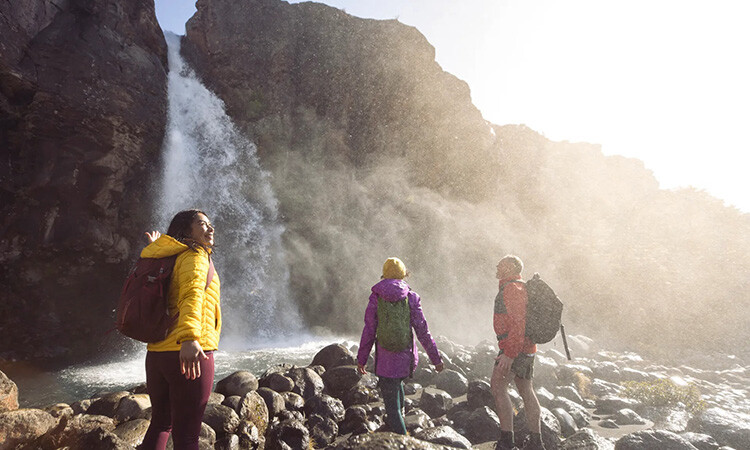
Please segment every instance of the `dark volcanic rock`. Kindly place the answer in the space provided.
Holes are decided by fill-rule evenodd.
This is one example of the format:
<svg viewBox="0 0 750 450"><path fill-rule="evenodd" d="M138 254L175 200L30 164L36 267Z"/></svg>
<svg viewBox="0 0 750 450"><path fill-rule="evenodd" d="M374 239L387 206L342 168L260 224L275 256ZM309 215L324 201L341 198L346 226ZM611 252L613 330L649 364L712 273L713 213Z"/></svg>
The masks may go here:
<svg viewBox="0 0 750 450"><path fill-rule="evenodd" d="M439 427L430 428L422 430L416 433L414 437L418 439L436 444L448 446L452 448L457 448L468 449L472 448L471 443L464 437L448 426L437 426Z"/></svg>
<svg viewBox="0 0 750 450"><path fill-rule="evenodd" d="M0 372L0 413L2 412L14 410L18 409L19 405L18 400L18 389L16 384L1 371Z"/></svg>
<svg viewBox="0 0 750 450"><path fill-rule="evenodd" d="M322 365L327 371L335 367L346 365L356 365L355 359L351 352L344 346L340 344L331 344L320 350L314 357L311 365Z"/></svg>
<svg viewBox="0 0 750 450"><path fill-rule="evenodd" d="M237 371L217 382L215 391L228 397L231 396L243 396L249 392L257 389L259 385L257 378L252 373L245 371Z"/></svg>
<svg viewBox="0 0 750 450"><path fill-rule="evenodd" d="M667 431L659 430L644 430L621 437L615 444L615 450L698 450L690 442L676 434Z"/></svg>
<svg viewBox="0 0 750 450"><path fill-rule="evenodd" d="M325 388L325 392L339 399L343 399L344 395L358 384L362 376L359 373L356 365L341 365L327 370L323 373L322 378Z"/></svg>
<svg viewBox="0 0 750 450"><path fill-rule="evenodd" d="M310 444L310 432L301 420L292 419L278 423L270 428L268 434L265 448L268 450L303 449L309 448Z"/></svg>
<svg viewBox="0 0 750 450"><path fill-rule="evenodd" d="M376 433L356 435L351 437L344 442L338 444L333 448L336 450L372 450L395 449L432 450L443 450L443 446L420 440L413 437L400 435L390 432L376 432Z"/></svg>
<svg viewBox="0 0 750 450"><path fill-rule="evenodd" d="M744 448L750 446L750 415L737 412L728 411L720 408L710 408L691 418L688 424L688 430L707 434L714 437L720 445L738 448Z"/></svg>
<svg viewBox="0 0 750 450"><path fill-rule="evenodd" d="M32 2L0 2L0 134L0 214L3 218L3 231L0 237L0 282L6 289L0 308L0 357L82 360L105 345L122 346L118 339L93 339L111 327L111 312L129 264L143 243L141 235L148 225L151 199L149 192L155 174L166 122L166 43L155 17L153 0L62 1L44 0Z"/></svg>

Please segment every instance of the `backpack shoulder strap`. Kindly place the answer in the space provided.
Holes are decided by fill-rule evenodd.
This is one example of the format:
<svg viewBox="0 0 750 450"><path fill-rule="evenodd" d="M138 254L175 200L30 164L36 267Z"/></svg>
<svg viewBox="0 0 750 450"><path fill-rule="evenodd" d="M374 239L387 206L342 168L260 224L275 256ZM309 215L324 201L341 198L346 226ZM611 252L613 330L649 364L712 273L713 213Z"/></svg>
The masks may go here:
<svg viewBox="0 0 750 450"><path fill-rule="evenodd" d="M215 269L212 258L211 259L210 253L208 257L209 259L209 268L207 276L206 286L205 289L207 290L211 283L214 277L215 273Z"/></svg>

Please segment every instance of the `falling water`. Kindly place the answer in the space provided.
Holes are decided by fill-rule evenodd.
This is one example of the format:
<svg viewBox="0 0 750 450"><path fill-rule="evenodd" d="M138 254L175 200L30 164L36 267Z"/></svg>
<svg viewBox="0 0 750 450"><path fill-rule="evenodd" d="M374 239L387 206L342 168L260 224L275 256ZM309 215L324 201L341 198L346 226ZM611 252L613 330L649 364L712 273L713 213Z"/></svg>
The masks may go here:
<svg viewBox="0 0 750 450"><path fill-rule="evenodd" d="M177 211L195 208L205 211L216 227L216 247L214 257L222 282L221 298L223 315L222 347L239 349L254 347L283 339L293 331L296 336L301 328L299 316L288 295L288 270L281 241L283 227L278 221L278 205L269 180L270 175L260 167L255 145L240 133L226 114L223 102L206 88L180 55L180 36L165 33L169 49L168 109L167 132L163 150L164 168L156 218L165 227Z"/></svg>

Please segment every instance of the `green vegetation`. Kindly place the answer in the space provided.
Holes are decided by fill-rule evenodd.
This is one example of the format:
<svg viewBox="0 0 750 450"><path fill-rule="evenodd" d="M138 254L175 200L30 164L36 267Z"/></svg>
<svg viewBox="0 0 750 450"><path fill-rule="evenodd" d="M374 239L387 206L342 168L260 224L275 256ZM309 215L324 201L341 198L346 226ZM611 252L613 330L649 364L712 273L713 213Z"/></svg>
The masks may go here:
<svg viewBox="0 0 750 450"><path fill-rule="evenodd" d="M706 404L701 398L700 392L695 385L679 386L670 380L665 379L655 381L637 382L631 381L623 383L625 388L624 395L640 401L646 405L653 406L668 406L673 407L681 403L685 405L686 409L692 413L698 413L706 408Z"/></svg>

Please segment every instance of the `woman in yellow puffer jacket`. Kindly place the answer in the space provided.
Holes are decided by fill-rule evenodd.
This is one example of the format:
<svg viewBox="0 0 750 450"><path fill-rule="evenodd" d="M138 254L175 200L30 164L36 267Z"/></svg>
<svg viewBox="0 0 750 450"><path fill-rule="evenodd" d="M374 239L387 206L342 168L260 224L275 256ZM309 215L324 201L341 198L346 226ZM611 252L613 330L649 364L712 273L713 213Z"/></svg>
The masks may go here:
<svg viewBox="0 0 750 450"><path fill-rule="evenodd" d="M221 328L220 282L210 257L212 247L214 243L214 228L205 213L197 209L179 212L172 220L166 235L161 236L158 232L146 233L151 242L141 253L141 258L160 258L177 255L170 283L168 298L169 314L178 318L163 341L149 344L146 360L147 389L152 405L152 420L140 449L164 449L171 431L175 450L198 449L198 438L204 411L213 386L214 372L213 350L217 350Z"/></svg>

